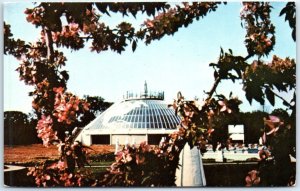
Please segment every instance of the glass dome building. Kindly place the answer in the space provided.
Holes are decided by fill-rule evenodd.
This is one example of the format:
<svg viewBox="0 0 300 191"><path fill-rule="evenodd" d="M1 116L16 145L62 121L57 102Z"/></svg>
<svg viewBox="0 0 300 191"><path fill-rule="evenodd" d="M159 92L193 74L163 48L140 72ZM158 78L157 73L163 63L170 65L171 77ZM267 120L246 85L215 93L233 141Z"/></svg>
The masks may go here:
<svg viewBox="0 0 300 191"><path fill-rule="evenodd" d="M170 109L164 101L164 92L148 92L146 81L145 83L144 92L138 96L128 92L122 101L114 104L84 128L76 139L87 145L98 144L128 144L136 143L138 144L143 141L147 141L150 144L158 144L162 137L166 136L176 130L176 128L180 121L179 117L175 115L175 111L171 108Z"/></svg>

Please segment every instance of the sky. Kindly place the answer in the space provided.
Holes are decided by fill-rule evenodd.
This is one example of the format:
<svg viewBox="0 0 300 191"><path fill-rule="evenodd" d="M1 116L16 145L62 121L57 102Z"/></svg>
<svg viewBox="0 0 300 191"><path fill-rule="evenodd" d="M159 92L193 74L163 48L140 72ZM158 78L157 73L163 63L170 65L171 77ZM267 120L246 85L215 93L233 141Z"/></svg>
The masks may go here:
<svg viewBox="0 0 300 191"><path fill-rule="evenodd" d="M144 82L147 81L148 89L154 91L165 91L165 101L172 102L179 90L188 99L205 98L204 91L209 91L214 82L213 71L208 65L213 62L217 62L221 47L225 50L232 49L234 55L246 56L247 52L244 43L245 30L241 26L239 14L242 4L238 2L231 2L226 5L222 5L214 12L209 13L206 17L194 22L186 28L181 28L172 36L167 36L146 46L143 42L139 42L136 51L132 52L130 45L122 54L110 51L106 51L99 54L91 52L87 43L86 48L76 51L72 51L61 48L68 60L65 69L69 72L70 78L67 85L69 91L81 97L84 95L101 96L107 101L115 102L121 100L123 95L129 90L139 93L143 88ZM32 98L27 95L33 88L24 84L23 81L19 81L18 73L14 70L18 67L18 61L10 56L4 56L3 72L4 76L4 111L15 110L27 113L32 111L31 106ZM266 61L271 61L273 53L282 58L288 57L296 59L296 44L291 37L291 30L288 23L284 21L284 17L279 17L279 13L286 3L272 2L273 8L271 18L276 28L276 45L268 57L262 58ZM15 38L20 38L32 43L38 39L40 29L36 29L33 25L26 22L24 11L26 7L32 7L31 3L4 4L4 21L11 25L11 30ZM229 81L221 83L216 91L228 96L231 90L234 96L238 96L243 102L240 108L244 111L261 110L262 106L254 101L251 106L245 97L241 84ZM112 27L125 20L133 22L135 26L142 24L146 16L141 14L135 20L133 17L127 18L117 15L111 17L103 16L102 19ZM270 112L274 109L266 100L265 110ZM277 100L275 108L282 107L281 101ZM288 98L291 96L286 94L282 95Z"/></svg>

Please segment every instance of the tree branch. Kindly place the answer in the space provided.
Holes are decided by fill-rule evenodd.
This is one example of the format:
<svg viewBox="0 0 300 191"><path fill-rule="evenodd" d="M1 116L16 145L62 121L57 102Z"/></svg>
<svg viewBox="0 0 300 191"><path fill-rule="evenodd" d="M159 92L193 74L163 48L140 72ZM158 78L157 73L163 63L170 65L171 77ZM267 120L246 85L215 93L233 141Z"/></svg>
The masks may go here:
<svg viewBox="0 0 300 191"><path fill-rule="evenodd" d="M208 93L208 98L207 96L206 100L210 100L212 96L216 90L217 87L221 81L221 78L219 77L217 77L214 83L212 88L211 89Z"/></svg>
<svg viewBox="0 0 300 191"><path fill-rule="evenodd" d="M286 100L281 96L276 93L271 89L269 88L272 93L277 97L287 104L290 108L295 107L292 105Z"/></svg>
<svg viewBox="0 0 300 191"><path fill-rule="evenodd" d="M245 61L254 55L252 54L250 54L244 58L244 62Z"/></svg>
<svg viewBox="0 0 300 191"><path fill-rule="evenodd" d="M47 27L43 27L44 33L45 33L45 37L47 49L47 57L50 62L53 62L54 60L54 56L53 41L51 32L48 28L47 30Z"/></svg>
<svg viewBox="0 0 300 191"><path fill-rule="evenodd" d="M208 98L207 96L206 100L212 99L211 98L216 90L217 86L218 86L222 79L221 80L220 76L218 76L215 81L212 88L211 89L208 93ZM250 54L244 58L244 62L245 61L254 55L252 54Z"/></svg>

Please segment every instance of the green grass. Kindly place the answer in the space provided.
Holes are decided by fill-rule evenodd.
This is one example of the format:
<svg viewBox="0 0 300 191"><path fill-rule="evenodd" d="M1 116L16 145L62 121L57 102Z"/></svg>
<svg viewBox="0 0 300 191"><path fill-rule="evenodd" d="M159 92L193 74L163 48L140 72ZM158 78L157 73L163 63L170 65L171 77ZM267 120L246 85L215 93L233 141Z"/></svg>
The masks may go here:
<svg viewBox="0 0 300 191"><path fill-rule="evenodd" d="M109 166L115 161L104 161L96 162L92 161L94 162L90 162L91 166Z"/></svg>

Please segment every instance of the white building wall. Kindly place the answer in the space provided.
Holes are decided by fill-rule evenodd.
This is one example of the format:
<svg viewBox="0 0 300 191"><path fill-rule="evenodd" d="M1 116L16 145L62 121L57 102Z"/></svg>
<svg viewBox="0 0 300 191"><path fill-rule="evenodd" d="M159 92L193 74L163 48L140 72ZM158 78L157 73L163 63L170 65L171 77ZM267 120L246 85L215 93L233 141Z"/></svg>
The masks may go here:
<svg viewBox="0 0 300 191"><path fill-rule="evenodd" d="M88 146L91 146L92 142L91 139L91 135L90 134L82 133L81 135L82 143Z"/></svg>
<svg viewBox="0 0 300 191"><path fill-rule="evenodd" d="M132 135L118 135L116 134L111 136L111 144L116 144L118 141L120 145L131 144L129 145L134 144L139 144L144 141L147 141L147 138L145 134L143 135L136 135L138 134Z"/></svg>

